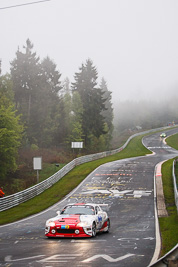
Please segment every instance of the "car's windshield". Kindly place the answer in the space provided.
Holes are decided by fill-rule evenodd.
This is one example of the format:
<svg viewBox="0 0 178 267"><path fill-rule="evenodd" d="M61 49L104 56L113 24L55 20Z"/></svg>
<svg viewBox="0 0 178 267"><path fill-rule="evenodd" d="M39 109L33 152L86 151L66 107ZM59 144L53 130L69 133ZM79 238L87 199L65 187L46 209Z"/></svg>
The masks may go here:
<svg viewBox="0 0 178 267"><path fill-rule="evenodd" d="M96 214L94 212L94 208L91 206L76 206L70 205L72 206L68 206L62 210L61 214L68 214L72 215L70 214L77 215L92 215Z"/></svg>

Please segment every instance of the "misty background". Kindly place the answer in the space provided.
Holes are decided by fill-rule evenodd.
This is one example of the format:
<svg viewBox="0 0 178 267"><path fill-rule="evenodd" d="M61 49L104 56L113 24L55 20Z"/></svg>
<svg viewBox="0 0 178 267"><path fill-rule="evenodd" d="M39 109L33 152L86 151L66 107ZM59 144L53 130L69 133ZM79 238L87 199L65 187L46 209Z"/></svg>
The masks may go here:
<svg viewBox="0 0 178 267"><path fill-rule="evenodd" d="M178 37L177 33L178 19L178 0L57 0L0 0L0 34L1 38L0 47L0 146L1 153L0 162L0 184L11 194L24 189L36 183L36 178L32 172L32 157L41 155L43 159L43 163L54 170L54 162L61 166L76 157L77 153L82 154L91 154L120 147L126 141L129 136L138 131L170 125L178 122ZM71 150L71 142L83 142L84 146L82 150L75 152Z"/></svg>
<svg viewBox="0 0 178 267"><path fill-rule="evenodd" d="M0 5L0 20L1 28L0 57L2 61L2 72L5 73L9 71L10 67L10 62L14 59L18 46L21 50L28 37L34 45L34 49L41 58L48 56L53 59L62 75L62 78L68 77L72 83L73 77L78 68L87 58L91 59L97 68L99 73L100 79L104 76L108 84L108 88L112 93L112 99L115 110L119 101L128 100L138 100L147 99L151 100L162 101L173 96L178 96L178 36L177 32L178 20L178 0L118 0L67 0L63 1L59 0L53 0L30 5L22 6L11 8L6 7L35 2L30 0L1 0Z"/></svg>

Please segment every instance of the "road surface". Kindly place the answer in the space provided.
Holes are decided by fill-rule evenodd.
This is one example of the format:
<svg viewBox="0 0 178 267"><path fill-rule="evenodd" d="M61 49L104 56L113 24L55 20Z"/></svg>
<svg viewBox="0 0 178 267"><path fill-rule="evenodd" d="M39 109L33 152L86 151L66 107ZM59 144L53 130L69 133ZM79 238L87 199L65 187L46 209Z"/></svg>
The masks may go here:
<svg viewBox="0 0 178 267"><path fill-rule="evenodd" d="M159 162L176 157L178 152L164 143L159 132L143 138L144 145L154 152L152 155L115 161L102 165L93 172L70 194L62 201L53 206L49 209L41 213L18 222L3 226L0 226L0 266L27 267L52 267L63 266L68 267L74 266L79 267L100 266L141 267L148 266L151 261L155 251L156 238L155 225L154 196L154 177L155 167ZM67 203L72 203L74 202L85 202L104 203L108 204L108 212L111 222L111 229L109 233L99 234L94 238L74 239L49 239L44 236L45 221L49 218L55 216L57 210L61 210ZM178 129L166 130L167 135L171 135L178 131Z"/></svg>

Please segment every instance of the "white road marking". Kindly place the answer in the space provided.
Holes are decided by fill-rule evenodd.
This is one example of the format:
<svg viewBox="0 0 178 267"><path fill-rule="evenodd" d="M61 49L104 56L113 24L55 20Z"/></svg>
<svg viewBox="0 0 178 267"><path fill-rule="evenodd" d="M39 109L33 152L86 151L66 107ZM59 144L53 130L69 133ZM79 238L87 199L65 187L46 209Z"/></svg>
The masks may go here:
<svg viewBox="0 0 178 267"><path fill-rule="evenodd" d="M112 193L108 190L101 190L95 189L97 190L89 190L85 192L80 193L83 194L91 194L95 193L106 194L110 194Z"/></svg>
<svg viewBox="0 0 178 267"><path fill-rule="evenodd" d="M123 241L128 241L128 242L136 240L140 240L140 238L120 238L116 240Z"/></svg>
<svg viewBox="0 0 178 267"><path fill-rule="evenodd" d="M141 198L142 195L140 195L134 194L134 198Z"/></svg>
<svg viewBox="0 0 178 267"><path fill-rule="evenodd" d="M41 257L44 257L46 255L39 255L31 257L16 259L12 260L12 256L10 255L6 256L4 259L4 261L9 262L23 261L24 260L33 259Z"/></svg>
<svg viewBox="0 0 178 267"><path fill-rule="evenodd" d="M135 197L140 198L142 196L147 196L151 195L152 192L150 191L144 191L134 190L133 194L134 196Z"/></svg>
<svg viewBox="0 0 178 267"><path fill-rule="evenodd" d="M137 241L141 239L138 238L120 238L116 240L121 241L119 242L121 247L125 248L129 249L127 248L132 248L137 249Z"/></svg>
<svg viewBox="0 0 178 267"><path fill-rule="evenodd" d="M94 190L90 190L80 193L83 194L95 194L93 193L102 194L108 194L113 197L123 197L123 195L132 196L135 198L141 198L143 196L150 196L152 192L152 191L135 190L125 190L121 191L117 190L104 190L96 189ZM131 193L132 192L134 193Z"/></svg>
<svg viewBox="0 0 178 267"><path fill-rule="evenodd" d="M102 258L110 262L117 262L125 259L129 257L135 256L135 254L129 254L129 253L125 255L117 258L115 259L105 254L101 254L95 255L89 258L82 261L83 262L90 262L97 259L98 258Z"/></svg>
<svg viewBox="0 0 178 267"><path fill-rule="evenodd" d="M126 194L133 191L134 190L125 190L121 191L117 190L110 190L114 195L117 194L122 194L120 195Z"/></svg>
<svg viewBox="0 0 178 267"><path fill-rule="evenodd" d="M90 243L101 242L105 242L108 240L71 240L72 243Z"/></svg>
<svg viewBox="0 0 178 267"><path fill-rule="evenodd" d="M54 255L38 261L39 262L43 262L54 263L63 262L67 262L68 260L72 260L76 258L78 256L82 256L82 254L56 254L58 255Z"/></svg>

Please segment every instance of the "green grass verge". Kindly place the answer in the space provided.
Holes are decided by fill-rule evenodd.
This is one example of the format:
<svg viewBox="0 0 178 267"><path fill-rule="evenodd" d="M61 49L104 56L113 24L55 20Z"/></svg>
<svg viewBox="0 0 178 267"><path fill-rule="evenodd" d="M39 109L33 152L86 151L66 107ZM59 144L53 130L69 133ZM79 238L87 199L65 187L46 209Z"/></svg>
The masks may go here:
<svg viewBox="0 0 178 267"><path fill-rule="evenodd" d="M38 196L11 209L1 212L0 221L0 225L16 221L34 214L39 212L49 207L57 202L63 198L77 186L82 181L95 169L102 164L113 161L125 158L141 156L152 153L144 147L141 141L144 135L133 138L129 143L125 149L118 153L114 155L97 160L80 165L76 167L72 170L66 175L58 182L50 188L42 193Z"/></svg>
<svg viewBox="0 0 178 267"><path fill-rule="evenodd" d="M174 194L173 184L172 173L173 159L166 161L162 166L162 172L163 188L166 206L168 213L168 217L165 217L159 218L160 229L162 242L161 256L165 255L165 254L173 248L178 242L178 217L177 210L175 205Z"/></svg>
<svg viewBox="0 0 178 267"><path fill-rule="evenodd" d="M167 144L172 147L178 150L178 133L176 134L171 136L166 139Z"/></svg>
<svg viewBox="0 0 178 267"><path fill-rule="evenodd" d="M65 166L67 164L59 164L59 166L56 166L56 164L47 163L43 163L43 167L42 170L39 171L39 181L41 182L46 179L46 178L51 176Z"/></svg>

